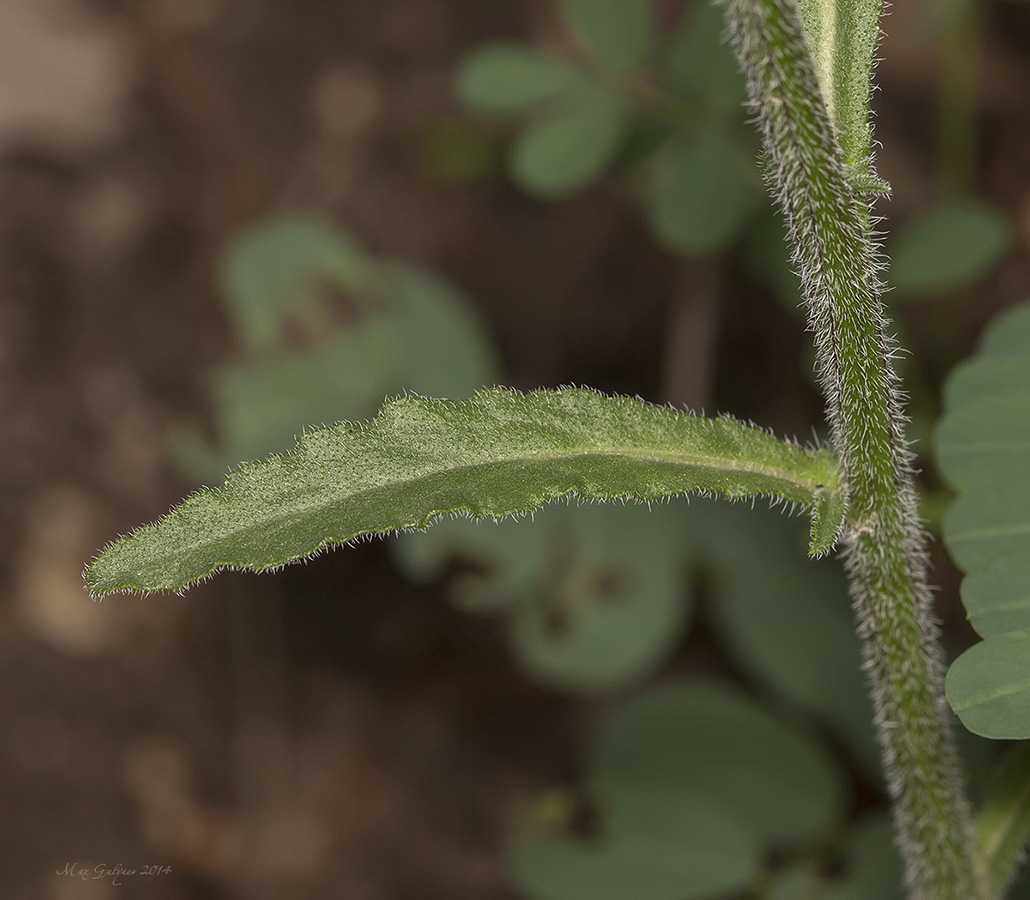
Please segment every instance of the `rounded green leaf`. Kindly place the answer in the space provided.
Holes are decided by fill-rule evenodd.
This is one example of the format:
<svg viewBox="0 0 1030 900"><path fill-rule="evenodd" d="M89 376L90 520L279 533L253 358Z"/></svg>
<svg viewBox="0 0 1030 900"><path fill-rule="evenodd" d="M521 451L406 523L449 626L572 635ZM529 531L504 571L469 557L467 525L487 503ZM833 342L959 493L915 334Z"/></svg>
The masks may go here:
<svg viewBox="0 0 1030 900"><path fill-rule="evenodd" d="M690 606L677 543L680 507L611 506L587 508L554 508L556 519L544 582L538 589L521 597L512 613L511 634L516 654L533 677L565 691L588 692L622 687L651 673L680 639Z"/></svg>
<svg viewBox="0 0 1030 900"><path fill-rule="evenodd" d="M662 821L662 834L690 824L694 809L712 806L724 811L754 840L756 849L774 842L795 842L819 836L835 824L844 811L845 789L838 769L822 748L784 725L736 693L721 687L669 683L625 704L594 747L589 770L589 784L609 812L608 825L618 835L644 837L655 833L655 821Z"/></svg>
<svg viewBox="0 0 1030 900"><path fill-rule="evenodd" d="M1021 552L1027 553L1030 546L1030 480L1014 485L1009 482L995 482L977 485L975 489L959 495L945 515L943 521L943 535L950 554L958 566L966 572L985 566L1000 557Z"/></svg>
<svg viewBox="0 0 1030 900"><path fill-rule="evenodd" d="M695 139L674 139L657 154L651 171L648 192L648 212L652 230L662 243L678 251L708 253L724 247L738 234L748 218L754 203L749 176L750 166L746 166L741 147L735 140L719 132L710 132Z"/></svg>
<svg viewBox="0 0 1030 900"><path fill-rule="evenodd" d="M746 98L745 83L734 55L723 38L725 24L720 7L714 2L695 3L684 17L669 45L663 67L670 89L682 97L702 104L708 109L733 114L734 119L740 117Z"/></svg>
<svg viewBox="0 0 1030 900"><path fill-rule="evenodd" d="M974 628L983 637L1030 629L1030 554L1022 547L1015 552L995 559L985 567L973 570L963 580L961 588L962 600Z"/></svg>
<svg viewBox="0 0 1030 900"><path fill-rule="evenodd" d="M459 96L462 102L473 109L489 113L508 114L524 112L553 101L569 91L582 90L587 77L572 65L545 55L530 46L512 43L492 43L478 48L463 61L459 70L457 84Z"/></svg>
<svg viewBox="0 0 1030 900"><path fill-rule="evenodd" d="M753 866L753 855L748 842L734 826L716 812L695 810L695 816L685 821L690 830L686 840L676 844L613 840L585 841L563 836L527 838L517 842L508 853L509 877L521 895L534 900L699 900L742 886Z"/></svg>
<svg viewBox="0 0 1030 900"><path fill-rule="evenodd" d="M1030 377L1018 382L1019 373L1010 367L1008 373L1014 380L995 389L984 388L977 403L968 403L946 415L937 429L938 461L942 472L951 484L963 490L998 481L1027 481L1030 453ZM1030 367L1024 373L1030 376Z"/></svg>
<svg viewBox="0 0 1030 900"><path fill-rule="evenodd" d="M584 187L605 171L618 153L628 133L628 116L622 100L599 87L590 87L564 97L559 107L543 118L530 124L518 137L511 151L510 168L513 179L528 192L542 198L553 198L567 195Z"/></svg>
<svg viewBox="0 0 1030 900"><path fill-rule="evenodd" d="M530 676L556 689L575 692L607 690L641 679L654 670L681 636L692 603L682 572L683 552L681 537L689 510L679 503L647 508L634 505L552 504L534 514L532 526L511 519L494 524L449 519L424 532L401 536L393 545L400 564L414 577L424 580L439 576L450 559L470 566L447 585L452 598L464 607L478 612L505 611L514 652Z"/></svg>
<svg viewBox="0 0 1030 900"><path fill-rule="evenodd" d="M914 297L930 295L966 287L985 275L1000 262L1011 244L1011 227L996 207L983 203L963 201L938 205L900 229L888 249L891 260L888 279L899 295Z"/></svg>
<svg viewBox="0 0 1030 900"><path fill-rule="evenodd" d="M614 69L630 71L640 68L646 63L651 52L654 29L652 0L561 0L562 9L573 31L599 60Z"/></svg>
<svg viewBox="0 0 1030 900"><path fill-rule="evenodd" d="M1030 739L1030 631L1019 631L990 637L968 649L951 665L946 680L946 691L949 702L965 727L976 734L993 739Z"/></svg>
<svg viewBox="0 0 1030 900"><path fill-rule="evenodd" d="M996 317L985 331L978 353L957 368L945 386L945 413L935 434L937 456L942 475L961 492L943 519L944 540L956 564L966 572L961 593L973 625L986 640L967 651L952 665L947 682L948 699L967 728L989 738L1030 737L1030 699L1025 662L1018 656L1030 646L1030 597L1027 587L1030 582L1030 326L1030 305L1008 310Z"/></svg>
<svg viewBox="0 0 1030 900"><path fill-rule="evenodd" d="M376 286L373 264L355 242L331 224L306 215L282 215L273 217L239 233L226 249L222 269L223 290L233 322L245 344L256 349L271 347L278 341L287 322L305 312L305 306L313 302L312 293L327 286L350 291L365 291Z"/></svg>
<svg viewBox="0 0 1030 900"><path fill-rule="evenodd" d="M807 560L798 523L766 510L749 510L723 504L693 504L691 511L705 516L696 531L710 569L709 579L713 589L712 616L727 649L738 665L787 699L820 716L846 744L874 781L880 779L881 759L872 724L874 714L861 670L861 651L843 572L838 562ZM749 561L745 567L739 564L742 557Z"/></svg>
<svg viewBox="0 0 1030 900"><path fill-rule="evenodd" d="M392 261L382 266L384 281L394 307L393 313L403 350L403 358L395 379L386 393L394 393L405 390L429 396L457 399L467 397L479 389L496 383L499 366L490 337L470 300L452 284L429 271L407 263ZM337 417L355 418L349 411L337 412Z"/></svg>
<svg viewBox="0 0 1030 900"><path fill-rule="evenodd" d="M904 896L904 873L895 840L895 828L889 816L874 814L859 820L847 836L843 850L843 873L840 879L828 885L824 897L828 900L903 900Z"/></svg>

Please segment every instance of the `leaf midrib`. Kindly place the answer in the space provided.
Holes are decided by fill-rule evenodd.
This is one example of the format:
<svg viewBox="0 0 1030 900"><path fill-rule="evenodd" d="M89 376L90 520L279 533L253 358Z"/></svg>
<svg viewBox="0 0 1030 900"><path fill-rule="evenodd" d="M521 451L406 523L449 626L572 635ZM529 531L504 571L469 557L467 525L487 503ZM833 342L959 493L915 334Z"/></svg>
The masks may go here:
<svg viewBox="0 0 1030 900"><path fill-rule="evenodd" d="M684 469L701 469L714 472L746 473L780 481L803 489L812 497L817 490L825 489L831 492L837 488L836 484L827 485L811 477L793 477L782 469L739 459L727 459L710 455L688 455L678 451L638 453L616 447L606 448L584 448L559 453L534 451L447 468L443 467L412 477L385 481L357 490L330 495L310 493L311 497L322 496L323 500L280 507L271 515L254 517L241 527L226 527L218 537L181 545L179 549L194 549L229 536L242 534L267 524L304 516L311 511L332 506L342 501L366 497L400 485L411 486L436 478L457 476L464 472L482 471L492 467L505 467L521 463L552 463L592 457L625 459L643 463L649 462ZM576 489L571 488L554 495L553 499L568 494L577 494ZM224 497L224 486L210 491L216 497ZM183 505L190 508L202 498L202 493ZM806 453L806 458L814 467L819 461ZM182 514L176 509L169 515L179 519ZM451 508L456 511L469 508L463 504ZM356 538L370 532L358 532ZM827 477L832 478L834 473L827 471Z"/></svg>

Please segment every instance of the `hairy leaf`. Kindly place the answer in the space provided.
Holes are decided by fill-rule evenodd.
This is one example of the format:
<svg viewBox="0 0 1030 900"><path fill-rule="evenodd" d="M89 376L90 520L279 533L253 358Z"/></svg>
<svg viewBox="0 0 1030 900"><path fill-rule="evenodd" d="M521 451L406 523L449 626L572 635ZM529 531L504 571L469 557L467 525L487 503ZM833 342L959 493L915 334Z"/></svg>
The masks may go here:
<svg viewBox="0 0 1030 900"><path fill-rule="evenodd" d="M707 419L625 398L609 398L589 390L539 391L524 395L505 389L489 389L462 403L407 397L387 403L370 424L345 423L303 435L291 452L231 472L222 488L198 492L161 520L108 547L86 570L87 586L95 597L121 590L180 590L224 567L266 570L366 535L424 526L443 513L462 513L475 517L500 518L534 510L546 501L569 494L590 499L636 498L646 501L693 491L717 492L735 498L765 494L812 507L812 552L821 554L833 544L843 516L842 492L832 455L823 450L808 451L729 418Z"/></svg>
<svg viewBox="0 0 1030 900"><path fill-rule="evenodd" d="M848 167L859 176L869 176L869 164L872 142L870 115L871 73L880 32L879 20L883 7L883 0L800 0L799 7L827 111L833 121Z"/></svg>
<svg viewBox="0 0 1030 900"><path fill-rule="evenodd" d="M963 653L951 666L946 681L948 700L964 725L975 734L997 739L1024 739L1030 736L1030 652L1030 630L996 635L975 645Z"/></svg>

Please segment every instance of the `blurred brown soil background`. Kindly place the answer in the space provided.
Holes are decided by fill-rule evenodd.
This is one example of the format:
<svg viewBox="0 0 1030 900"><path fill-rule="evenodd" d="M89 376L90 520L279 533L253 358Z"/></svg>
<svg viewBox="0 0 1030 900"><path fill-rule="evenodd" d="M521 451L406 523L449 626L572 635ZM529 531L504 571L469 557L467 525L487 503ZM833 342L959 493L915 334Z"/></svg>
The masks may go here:
<svg viewBox="0 0 1030 900"><path fill-rule="evenodd" d="M0 0L0 717L0 894L9 900L199 900L203 898L343 898L353 900L506 900L501 858L505 836L539 790L574 780L585 735L604 704L566 698L530 684L512 663L498 622L451 609L437 586L415 588L395 574L378 542L327 555L275 577L224 575L186 595L89 601L80 583L83 564L106 540L160 514L193 487L174 475L165 441L173 422L206 411L203 374L234 350L217 294L216 262L235 229L270 210L302 208L333 217L373 250L413 258L450 276L475 298L501 350L510 382L522 388L578 383L659 400L696 400L802 436L819 420L819 406L797 361L807 346L799 322L773 301L729 287L703 328L677 332L678 312L697 279L654 246L628 202L598 187L557 205L531 201L498 177L467 186L451 185L426 168L425 146L434 124L456 115L450 77L461 55L483 40L507 37L559 44L563 39L551 4L535 0ZM1030 3L986 3L988 25L978 101L977 190L1003 206L1017 226L1018 246L1001 271L969 298L969 326L954 351L966 351L990 312L1030 296ZM921 24L927 2L898 3L888 21L876 101L880 169L896 190L884 213L900 216L933 198L939 45ZM168 874L85 880L58 874L67 865L170 866ZM903 322L916 346L932 345L934 312L915 308ZM685 370L666 355L686 345L704 365Z"/></svg>

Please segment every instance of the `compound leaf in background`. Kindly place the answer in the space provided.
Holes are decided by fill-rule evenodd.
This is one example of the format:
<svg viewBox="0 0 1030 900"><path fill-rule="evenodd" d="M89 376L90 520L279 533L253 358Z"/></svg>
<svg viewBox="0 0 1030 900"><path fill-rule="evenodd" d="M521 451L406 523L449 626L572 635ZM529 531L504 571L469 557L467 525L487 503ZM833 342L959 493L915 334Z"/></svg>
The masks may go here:
<svg viewBox="0 0 1030 900"><path fill-rule="evenodd" d="M742 669L785 698L822 718L850 749L874 784L882 779L880 753L872 726L873 712L861 672L861 651L843 573L838 563L828 560L815 562L805 557L803 536L796 521L761 510L746 510L720 504L694 504L692 512L705 512L703 527L695 529L699 551L709 563L709 578L713 591L712 616L727 650ZM748 565L742 567L733 549L744 547Z"/></svg>
<svg viewBox="0 0 1030 900"><path fill-rule="evenodd" d="M564 518L572 527L557 530L549 547L545 588L523 598L513 611L510 626L514 649L524 668L540 680L566 691L595 691L623 687L652 673L682 636L690 606L684 574L679 526L683 522L684 504L672 506L613 506L589 508L555 507L559 524Z"/></svg>
<svg viewBox="0 0 1030 900"><path fill-rule="evenodd" d="M640 679L660 663L681 634L690 607L683 576L680 540L687 511L682 504L656 506L649 510L636 505L549 505L535 514L532 528L510 521L493 524L450 520L421 534L403 535L394 546L400 563L414 578L427 578L439 573L450 558L472 564L472 570L454 578L449 588L452 595L465 608L506 611L514 651L530 675L553 687L578 693L605 690Z"/></svg>
<svg viewBox="0 0 1030 900"><path fill-rule="evenodd" d="M843 872L840 879L829 884L824 895L825 900L904 900L904 874L895 840L895 829L889 815L868 815L856 823L845 840L842 856Z"/></svg>
<svg viewBox="0 0 1030 900"><path fill-rule="evenodd" d="M213 371L210 389L217 434L214 447L192 425L182 425L172 437L177 464L192 477L207 481L223 475L229 467L287 449L302 430L344 419L359 419L372 415L385 397L405 390L458 399L496 381L497 368L491 342L472 305L458 290L439 277L414 266L367 257L344 232L321 220L277 217L238 238L226 262L226 280L237 286L236 298L259 297L260 302L248 307L257 317L269 343L257 348L246 339L243 355ZM307 297L307 315L318 300L314 285L343 291L360 287L363 282L376 284L375 302L341 317L322 316L308 328L307 342L287 341L287 326L300 310L298 295ZM280 276L266 284L268 253L275 257L276 241L284 241L290 249L290 278ZM329 261L360 257L361 263L347 273L342 265L335 270L335 282L324 283ZM303 252L293 244L314 236L314 246Z"/></svg>
<svg viewBox="0 0 1030 900"><path fill-rule="evenodd" d="M629 134L629 113L623 100L605 86L573 66L524 47L508 44L491 44L473 53L463 64L457 85L462 101L478 111L493 113L531 113L531 118L511 146L508 163L511 176L525 191L542 198L556 198L576 191L595 179L611 164Z"/></svg>
<svg viewBox="0 0 1030 900"><path fill-rule="evenodd" d="M948 700L965 727L976 734L996 739L1025 739L1030 736L1030 630L991 636L965 651L950 667L946 682Z"/></svg>
<svg viewBox="0 0 1030 900"><path fill-rule="evenodd" d="M836 766L817 745L788 728L732 690L671 682L622 704L593 747L584 785L597 819L597 834L588 844L566 835L530 837L514 845L509 863L518 887L539 900L574 900L596 896L618 900L684 900L739 890L749 883L770 847L819 837L837 823L844 813L845 791Z"/></svg>
<svg viewBox="0 0 1030 900"><path fill-rule="evenodd" d="M675 846L630 840L586 841L562 835L546 837L529 836L518 840L508 852L508 876L521 896L534 900L688 900L711 897L741 884L741 871L746 871L753 859L745 837L718 810L695 810L693 818L681 824L678 836L682 843Z"/></svg>
<svg viewBox="0 0 1030 900"><path fill-rule="evenodd" d="M674 683L658 687L624 704L593 749L587 777L590 793L610 808L608 822L614 834L650 836L656 832L654 816L677 825L690 817L691 806L717 806L729 813L739 829L749 835L757 850L773 842L791 843L819 837L837 823L843 812L846 792L837 767L821 747L785 725L736 692L723 686Z"/></svg>
<svg viewBox="0 0 1030 900"><path fill-rule="evenodd" d="M746 99L745 82L733 53L724 39L725 23L721 10L717 4L703 0L694 4L682 20L668 48L663 69L669 88L677 95L701 104L708 110L717 110L739 120Z"/></svg>
<svg viewBox="0 0 1030 900"><path fill-rule="evenodd" d="M741 146L727 135L714 131L692 138L681 137L671 140L656 154L650 174L648 193L648 213L652 230L661 242L677 251L705 253L722 248L738 234L747 220L755 201L749 178L750 164L746 164Z"/></svg>
<svg viewBox="0 0 1030 900"><path fill-rule="evenodd" d="M961 589L973 624L985 640L966 651L950 668L946 683L947 697L964 725L976 734L992 738L1030 738L1030 630L1030 593L1025 589L1030 580L1030 403L1030 305L1003 312L991 322L975 355L955 369L945 389L945 411L936 434L937 459L942 475L960 493L944 518L943 537L954 560L967 575Z"/></svg>
<svg viewBox="0 0 1030 900"><path fill-rule="evenodd" d="M651 53L655 27L652 0L561 0L561 7L572 30L600 61L616 70L632 71L644 66Z"/></svg>
<svg viewBox="0 0 1030 900"><path fill-rule="evenodd" d="M499 366L491 339L468 299L450 283L429 271L407 263L392 261L383 264L382 272L392 307L392 316L402 349L402 359L387 394L407 390L427 396L461 398L496 382ZM337 414L337 418L354 416L346 410Z"/></svg>
<svg viewBox="0 0 1030 900"><path fill-rule="evenodd" d="M217 442L212 446L193 425L185 424L172 433L172 448L177 465L187 474L206 482L222 477L228 469L240 463L287 450L303 429L332 423L343 417L371 416L383 397L397 390L396 374L404 362L404 349L393 321L377 317L357 329L340 333L322 345L279 358L235 361L216 369L210 389L211 400L217 419Z"/></svg>
<svg viewBox="0 0 1030 900"><path fill-rule="evenodd" d="M898 229L888 249L890 258L889 280L899 296L916 299L970 286L993 269L1002 259L1011 245L1012 237L1011 226L995 206L975 201L953 201L940 204Z"/></svg>
<svg viewBox="0 0 1030 900"><path fill-rule="evenodd" d="M459 96L464 104L480 112L500 114L514 114L528 112L545 105L570 91L581 90L588 81L587 77L573 65L550 57L526 45L511 43L491 43L478 48L463 61L458 73L457 87Z"/></svg>
<svg viewBox="0 0 1030 900"><path fill-rule="evenodd" d="M513 144L509 163L512 176L527 192L544 199L561 197L584 187L599 176L613 161L628 135L629 117L624 101L600 85L584 84L578 89L566 92L545 115L527 125Z"/></svg>
<svg viewBox="0 0 1030 900"><path fill-rule="evenodd" d="M441 515L461 512L476 518L501 518L535 510L546 501L571 494L590 499L657 499L695 491L738 497L768 495L812 507L812 553L828 551L842 523L843 505L835 458L825 450L809 451L729 418L707 419L623 397L607 397L591 390L536 391L525 395L505 389L489 389L466 401L435 401L411 396L386 403L373 421L364 424L344 423L302 435L293 451L231 472L222 488L195 494L161 520L111 544L86 570L87 586L96 597L119 590L180 590L226 566L265 571L365 535L425 526Z"/></svg>
<svg viewBox="0 0 1030 900"><path fill-rule="evenodd" d="M257 350L271 347L280 339L287 324L296 318L317 312L311 308L318 303L318 293L326 288L357 293L375 291L377 283L373 265L362 249L345 234L331 224L309 216L298 214L274 216L240 232L226 249L222 269L223 293L234 324L245 346Z"/></svg>
<svg viewBox="0 0 1030 900"><path fill-rule="evenodd" d="M395 557L407 573L420 581L440 574L450 559L470 565L470 570L453 577L447 588L461 606L479 611L504 611L514 653L526 671L543 684L565 691L589 693L621 688L652 673L682 636L691 605L684 572L683 530L690 512L683 503L644 506L638 505L552 504L535 513L531 527L519 522L479 523L450 519L421 534L401 535L394 545Z"/></svg>

